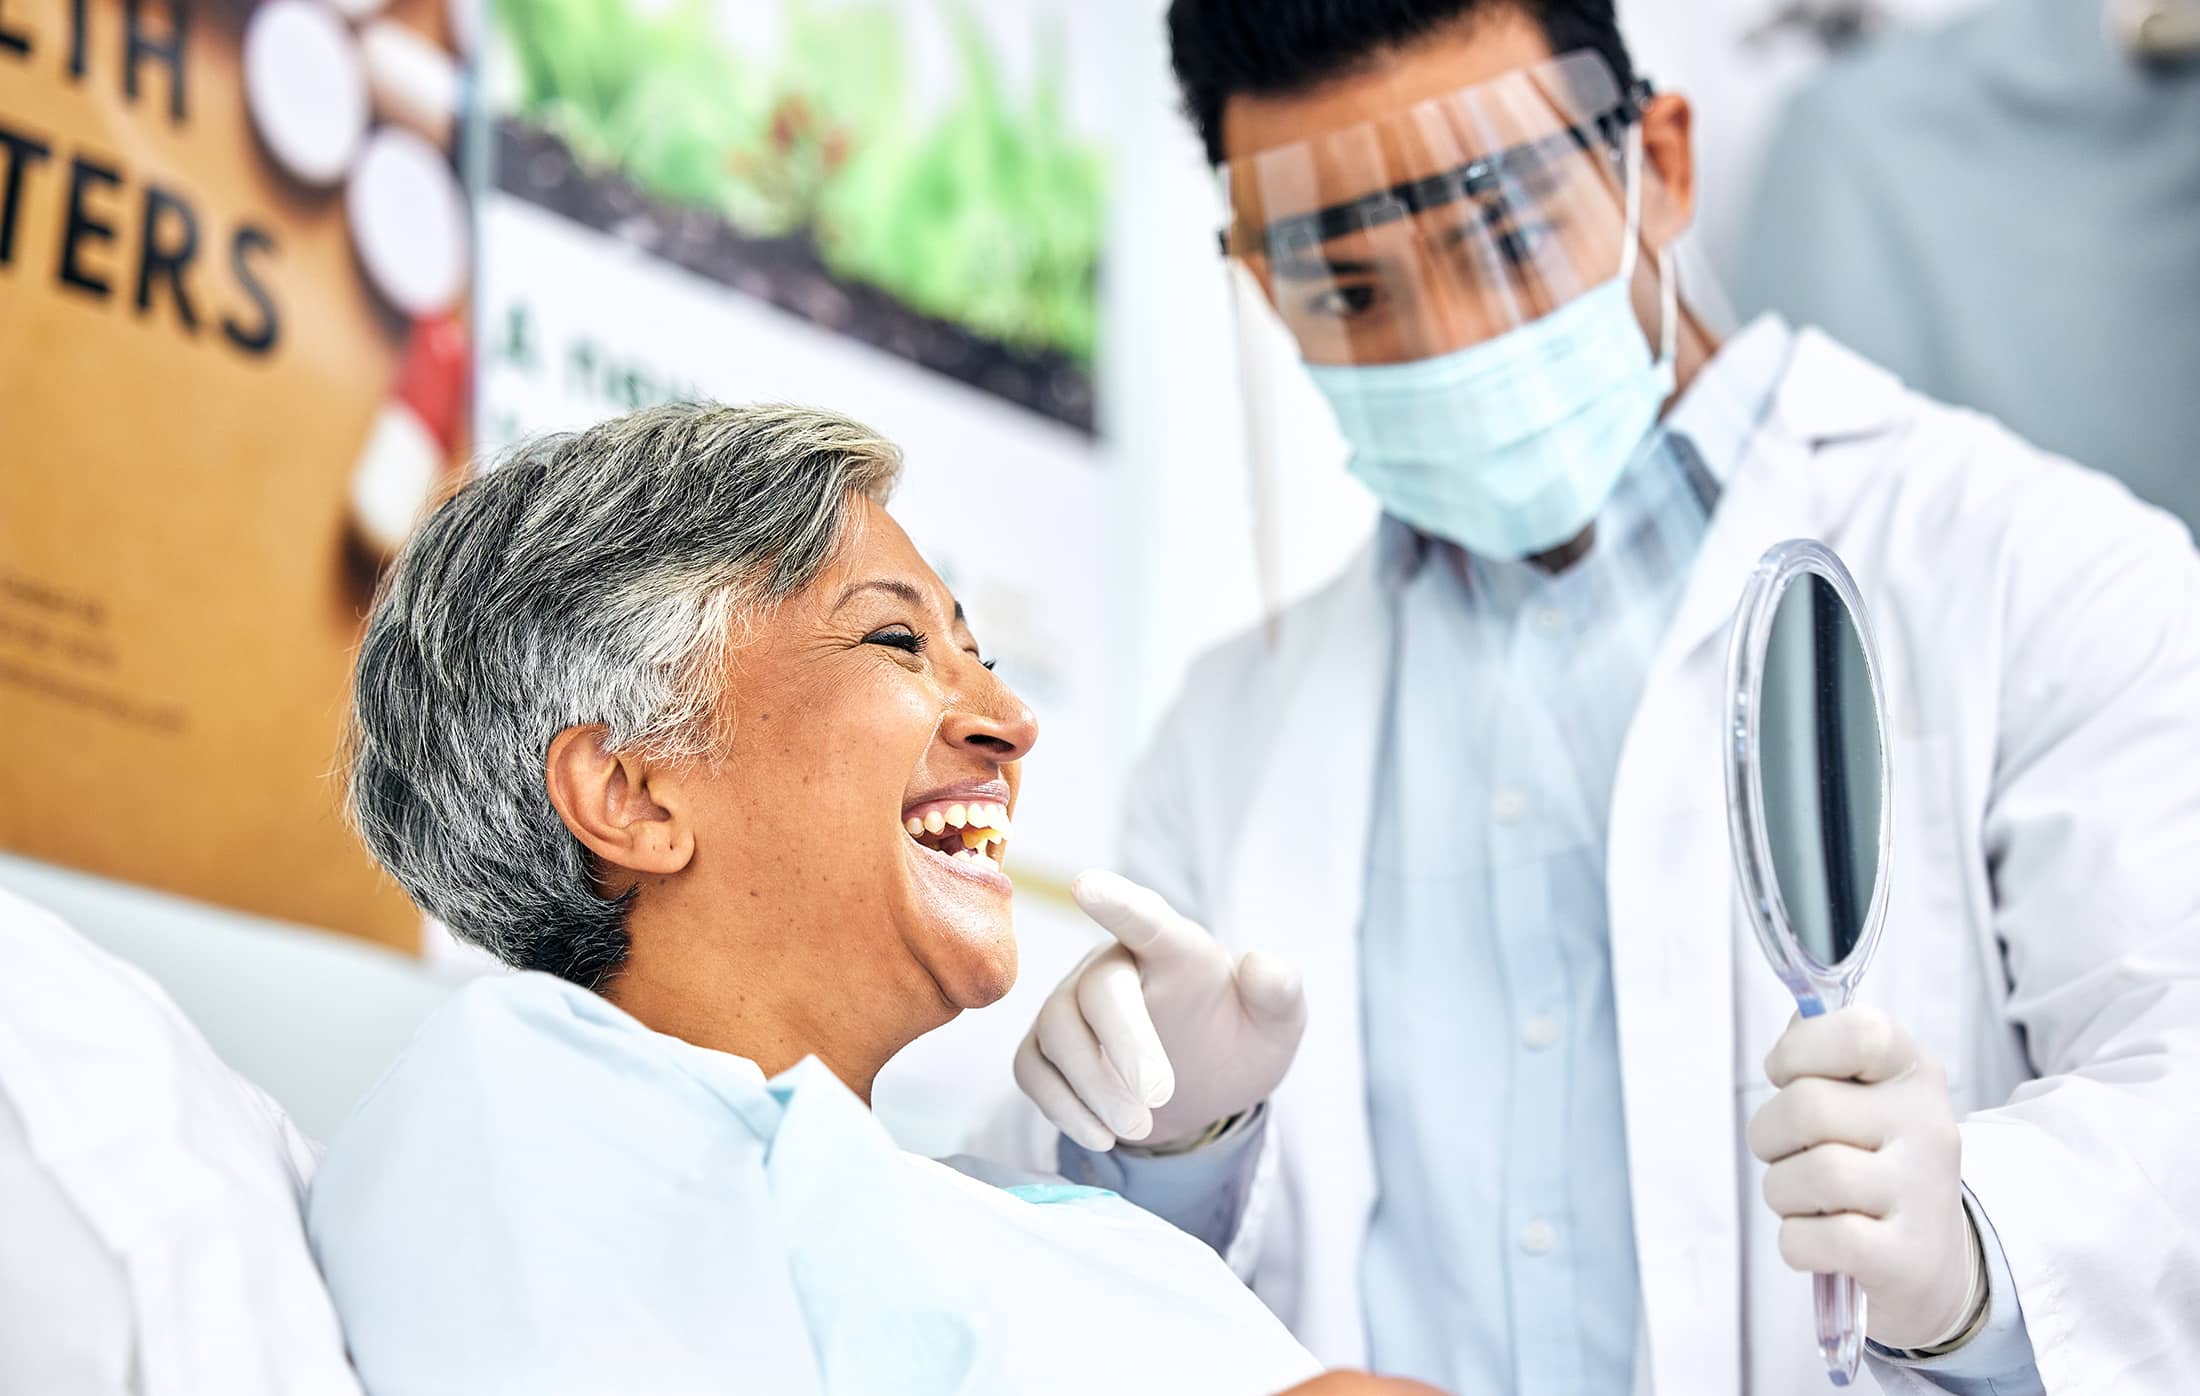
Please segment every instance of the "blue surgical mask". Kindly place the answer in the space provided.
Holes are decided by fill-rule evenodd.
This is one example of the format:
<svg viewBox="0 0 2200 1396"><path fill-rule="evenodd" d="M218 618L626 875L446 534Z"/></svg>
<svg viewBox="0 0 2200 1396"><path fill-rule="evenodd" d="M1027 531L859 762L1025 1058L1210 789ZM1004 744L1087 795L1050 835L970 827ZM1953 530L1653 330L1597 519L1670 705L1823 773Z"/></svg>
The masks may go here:
<svg viewBox="0 0 2200 1396"><path fill-rule="evenodd" d="M1309 365L1353 451L1349 469L1401 521L1491 559L1519 559L1558 547L1588 528L1652 429L1675 384L1672 339L1676 302L1670 262L1660 259L1667 304L1666 350L1655 363L1631 303L1626 274L1501 337L1434 358L1384 365Z"/></svg>

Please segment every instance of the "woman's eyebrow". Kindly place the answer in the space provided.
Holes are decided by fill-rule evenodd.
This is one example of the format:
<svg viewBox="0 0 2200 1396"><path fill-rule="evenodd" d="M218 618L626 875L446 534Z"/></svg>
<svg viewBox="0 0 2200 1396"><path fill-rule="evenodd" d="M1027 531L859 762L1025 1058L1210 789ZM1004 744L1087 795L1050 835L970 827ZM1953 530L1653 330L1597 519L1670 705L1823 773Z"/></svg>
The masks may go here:
<svg viewBox="0 0 2200 1396"><path fill-rule="evenodd" d="M857 596L867 591L882 591L900 598L913 606L923 607L926 603L926 599L921 591L911 583L896 579L875 579L851 584L844 589L833 608L835 612L844 607Z"/></svg>

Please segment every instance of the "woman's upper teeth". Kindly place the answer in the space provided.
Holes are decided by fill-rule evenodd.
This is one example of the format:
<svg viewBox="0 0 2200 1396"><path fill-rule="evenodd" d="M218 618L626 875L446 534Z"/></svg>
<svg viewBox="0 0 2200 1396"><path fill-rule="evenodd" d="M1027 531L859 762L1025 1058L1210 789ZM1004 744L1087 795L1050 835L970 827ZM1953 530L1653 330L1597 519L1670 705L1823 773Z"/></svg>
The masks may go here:
<svg viewBox="0 0 2200 1396"><path fill-rule="evenodd" d="M965 803L933 804L921 813L913 812L904 820L904 826L909 835L914 838L940 834L949 828L971 830L988 830L1004 838L1009 832L1009 821L1005 806L985 802Z"/></svg>

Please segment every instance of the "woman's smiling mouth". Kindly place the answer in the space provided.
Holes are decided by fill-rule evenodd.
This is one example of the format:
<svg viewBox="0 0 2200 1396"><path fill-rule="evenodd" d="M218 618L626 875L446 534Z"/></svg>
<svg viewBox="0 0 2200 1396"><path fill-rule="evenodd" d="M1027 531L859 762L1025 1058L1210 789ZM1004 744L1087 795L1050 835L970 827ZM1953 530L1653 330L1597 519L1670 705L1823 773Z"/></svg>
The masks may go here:
<svg viewBox="0 0 2200 1396"><path fill-rule="evenodd" d="M1001 889L1011 885L1001 869L1010 825L1006 805L1007 792L1003 783L990 783L984 787L919 801L903 811L902 829L926 861Z"/></svg>

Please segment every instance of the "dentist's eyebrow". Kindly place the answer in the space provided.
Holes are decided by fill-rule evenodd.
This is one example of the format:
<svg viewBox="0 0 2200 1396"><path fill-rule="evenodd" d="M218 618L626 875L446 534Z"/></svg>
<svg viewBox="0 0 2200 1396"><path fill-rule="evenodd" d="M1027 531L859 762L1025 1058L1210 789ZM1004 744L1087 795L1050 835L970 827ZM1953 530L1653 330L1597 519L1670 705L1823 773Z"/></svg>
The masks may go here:
<svg viewBox="0 0 2200 1396"><path fill-rule="evenodd" d="M867 591L880 591L896 596L911 605L921 607L926 604L924 595L918 588L908 582L895 579L877 579L852 584L843 591L833 607L835 612L844 607L857 596Z"/></svg>
<svg viewBox="0 0 2200 1396"><path fill-rule="evenodd" d="M1371 276L1379 270L1377 264L1371 261L1342 258L1315 257L1311 258L1294 258L1277 262L1275 273L1279 279L1301 281Z"/></svg>

